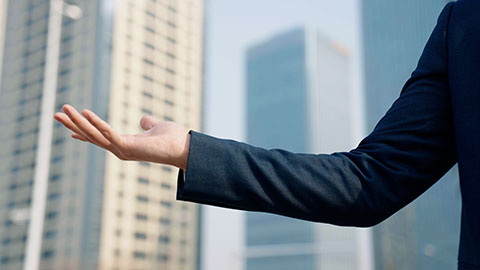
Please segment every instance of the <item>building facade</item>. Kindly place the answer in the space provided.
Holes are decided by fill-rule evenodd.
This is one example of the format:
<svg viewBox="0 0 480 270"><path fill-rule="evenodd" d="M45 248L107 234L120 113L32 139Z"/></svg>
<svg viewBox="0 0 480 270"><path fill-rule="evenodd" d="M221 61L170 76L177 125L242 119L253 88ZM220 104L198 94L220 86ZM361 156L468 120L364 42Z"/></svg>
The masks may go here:
<svg viewBox="0 0 480 270"><path fill-rule="evenodd" d="M313 30L301 28L286 32L251 47L247 53L247 137L248 143L265 148L280 148L299 153L327 153L335 151L348 150L352 145L350 116L349 57L348 52L339 45L324 38ZM260 213L246 213L246 270L293 269L361 269L357 264L358 235L357 230L297 220L280 216Z"/></svg>
<svg viewBox="0 0 480 270"><path fill-rule="evenodd" d="M4 39L5 29L6 17L7 1L5 0L1 0L0 3L0 75L2 71L2 67L3 61L2 62L3 55L3 49ZM1 84L1 75L0 77L0 86ZM0 90L1 92L1 88Z"/></svg>
<svg viewBox="0 0 480 270"><path fill-rule="evenodd" d="M3 66L0 95L0 239L0 269L24 269L28 247L38 245L39 269L198 269L199 210L197 205L175 201L177 170L164 165L136 162L124 162L96 147L70 139L70 132L57 123L52 127L47 191L44 197L45 208L40 243L29 242L29 227L31 223L32 193L36 186L38 165L39 134L45 127L40 124L43 118L54 115L42 115L42 102L44 98L46 57L51 13L51 2L42 0L9 1L6 19ZM122 133L140 133L139 119L145 114L161 120L178 122L189 129L201 130L203 70L203 17L204 9L202 0L180 1L167 0L147 1L118 0L66 1L62 10L61 28L55 96L55 110L60 112L62 104L69 103L78 108L90 108ZM81 17L72 18L68 6L81 8Z"/></svg>
<svg viewBox="0 0 480 270"><path fill-rule="evenodd" d="M415 0L397 1L365 0L362 3L364 63L367 131L371 131L380 118L384 115L393 102L399 96L400 91L414 69L441 10L450 1L444 0L431 0L419 1ZM456 261L460 220L460 194L456 167L429 190L414 202L381 224L375 227L373 232L375 261L376 269L451 269L456 268Z"/></svg>

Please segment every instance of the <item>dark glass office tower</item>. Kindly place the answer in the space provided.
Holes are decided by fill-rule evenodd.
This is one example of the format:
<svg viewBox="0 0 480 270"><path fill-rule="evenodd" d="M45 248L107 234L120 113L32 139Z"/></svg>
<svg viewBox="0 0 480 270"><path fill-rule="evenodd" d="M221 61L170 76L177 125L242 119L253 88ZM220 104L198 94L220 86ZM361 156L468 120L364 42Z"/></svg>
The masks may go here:
<svg viewBox="0 0 480 270"><path fill-rule="evenodd" d="M275 36L249 48L247 55L247 92L248 114L247 119L248 143L267 148L279 148L301 153L326 153L336 151L347 150L351 145L349 54L346 50L310 29L296 29ZM307 222L269 214L246 213L246 270L298 269L302 270L325 269L357 269L357 230Z"/></svg>
<svg viewBox="0 0 480 270"><path fill-rule="evenodd" d="M393 102L399 95L402 87L414 69L421 53L441 11L448 1L444 0L407 0L403 1L387 0L362 0L364 63L366 103L367 131L371 130ZM455 269L456 261L460 219L460 195L457 172L455 168L417 200L383 223L375 227L374 232L375 261L376 269Z"/></svg>

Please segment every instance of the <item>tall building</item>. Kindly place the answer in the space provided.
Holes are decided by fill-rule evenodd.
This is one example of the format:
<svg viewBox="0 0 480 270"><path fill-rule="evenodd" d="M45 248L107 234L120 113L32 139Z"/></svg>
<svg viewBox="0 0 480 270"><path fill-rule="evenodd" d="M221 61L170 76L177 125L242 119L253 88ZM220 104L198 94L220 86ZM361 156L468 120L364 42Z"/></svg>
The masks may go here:
<svg viewBox="0 0 480 270"><path fill-rule="evenodd" d="M6 19L5 21L6 16L7 2L6 0L0 0L0 75L2 71L2 66L3 60L2 62L3 54L4 35L5 33L5 25ZM1 84L1 75L0 77L0 86ZM1 92L1 88L0 90Z"/></svg>
<svg viewBox="0 0 480 270"><path fill-rule="evenodd" d="M175 201L177 170L163 165L139 162L124 162L96 147L70 139L70 132L58 124L48 124L55 110L60 112L62 104L69 103L78 108L89 108L97 113L121 133L140 133L139 120L145 114L161 120L178 122L189 129L201 130L203 54L203 0L176 1L172 0L114 0L68 1L14 0L8 2L6 21L4 58L1 76L0 111L0 269L29 269L36 265L43 269L198 269L199 210L196 205ZM31 209L45 204L44 211L30 211ZM42 186L46 188L46 194L38 196Z"/></svg>
<svg viewBox="0 0 480 270"><path fill-rule="evenodd" d="M441 10L449 0L408 0L404 1L364 0L362 4L364 62L367 128L371 130L399 95L401 89L415 67L425 44L436 23L437 18ZM417 200L381 224L375 227L373 233L375 260L376 269L451 269L456 268L457 247L459 238L460 212L460 194L458 182L457 170L455 168Z"/></svg>
<svg viewBox="0 0 480 270"><path fill-rule="evenodd" d="M247 54L247 103L248 108L247 139L250 144L267 148L281 148L295 152L310 153L325 153L349 149L352 143L351 132L349 82L349 56L347 51L337 44L322 37L312 30L295 29L274 37L250 48ZM246 213L246 270L293 269L356 269L357 261L357 230L297 220L270 214Z"/></svg>

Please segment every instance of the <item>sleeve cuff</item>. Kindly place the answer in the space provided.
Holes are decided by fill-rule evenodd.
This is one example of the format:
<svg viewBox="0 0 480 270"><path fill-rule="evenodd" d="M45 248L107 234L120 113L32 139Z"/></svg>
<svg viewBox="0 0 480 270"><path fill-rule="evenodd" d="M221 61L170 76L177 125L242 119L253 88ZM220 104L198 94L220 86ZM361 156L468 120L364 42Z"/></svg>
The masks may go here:
<svg viewBox="0 0 480 270"><path fill-rule="evenodd" d="M186 170L179 169L177 180L177 190L176 199L180 200L200 203L217 204L217 200L223 200L214 195L223 194L230 188L226 186L227 182L223 172L225 171L226 160L229 160L226 154L225 147L222 147L221 140L207 135L190 130L189 132L190 136L189 154L187 160L187 166ZM184 181L188 178L188 182Z"/></svg>

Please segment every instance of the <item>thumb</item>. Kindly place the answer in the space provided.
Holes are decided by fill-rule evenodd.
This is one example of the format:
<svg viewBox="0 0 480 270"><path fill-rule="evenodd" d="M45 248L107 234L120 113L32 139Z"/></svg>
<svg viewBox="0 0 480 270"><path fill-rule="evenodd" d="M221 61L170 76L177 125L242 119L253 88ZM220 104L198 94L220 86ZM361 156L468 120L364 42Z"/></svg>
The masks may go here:
<svg viewBox="0 0 480 270"><path fill-rule="evenodd" d="M143 116L141 120L140 119L140 123L141 127L145 130L148 130L152 128L157 122L158 121L154 120L151 116Z"/></svg>

